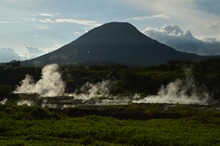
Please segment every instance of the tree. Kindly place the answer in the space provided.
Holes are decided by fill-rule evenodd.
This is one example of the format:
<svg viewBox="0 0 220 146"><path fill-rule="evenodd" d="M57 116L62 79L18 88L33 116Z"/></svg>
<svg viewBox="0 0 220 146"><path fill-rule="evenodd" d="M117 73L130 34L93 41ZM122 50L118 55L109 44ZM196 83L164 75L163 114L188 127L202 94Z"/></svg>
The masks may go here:
<svg viewBox="0 0 220 146"><path fill-rule="evenodd" d="M20 66L21 62L22 61L17 60L13 60L7 63L4 64L7 66L15 67Z"/></svg>

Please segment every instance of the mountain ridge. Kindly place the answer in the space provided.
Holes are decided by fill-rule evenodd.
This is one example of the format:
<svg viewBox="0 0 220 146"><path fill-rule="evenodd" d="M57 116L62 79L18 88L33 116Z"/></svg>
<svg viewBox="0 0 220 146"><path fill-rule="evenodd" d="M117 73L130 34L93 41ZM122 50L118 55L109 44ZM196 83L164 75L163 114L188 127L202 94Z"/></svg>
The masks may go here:
<svg viewBox="0 0 220 146"><path fill-rule="evenodd" d="M41 65L53 63L62 64L76 64L89 65L112 64L117 64L145 66L153 65L164 64L171 60L199 60L203 57L198 55L178 51L157 41L150 38L139 31L134 26L129 23L125 22L111 22L102 25L91 30L81 36L77 39L69 43L54 51L36 58L29 60L23 62L24 65Z"/></svg>

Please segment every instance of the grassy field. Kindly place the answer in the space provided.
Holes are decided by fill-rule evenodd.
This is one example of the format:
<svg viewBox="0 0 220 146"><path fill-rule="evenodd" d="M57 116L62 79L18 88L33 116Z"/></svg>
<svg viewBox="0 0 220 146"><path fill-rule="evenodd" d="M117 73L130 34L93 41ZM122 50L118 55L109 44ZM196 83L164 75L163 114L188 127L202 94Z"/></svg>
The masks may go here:
<svg viewBox="0 0 220 146"><path fill-rule="evenodd" d="M162 118L155 116L160 110L157 105L152 105L145 109L145 113L149 118L146 120L136 120L132 119L122 120L108 116L91 115L80 117L71 117L63 113L52 111L51 110L38 107L28 107L24 106L18 107L11 104L6 105L1 105L0 120L0 145L10 145L14 146L31 145L155 145L211 145L209 146L220 145L220 112L202 111L192 110L191 107L179 105L171 110L174 110L181 115L183 115L173 119L171 115L169 118ZM127 110L139 111L138 107L136 105L132 110L131 106L119 106L120 107L106 107L102 110L120 111ZM172 111L167 111L168 116ZM160 114L165 113L163 110ZM77 111L81 108L76 108ZM72 109L69 112L74 110Z"/></svg>

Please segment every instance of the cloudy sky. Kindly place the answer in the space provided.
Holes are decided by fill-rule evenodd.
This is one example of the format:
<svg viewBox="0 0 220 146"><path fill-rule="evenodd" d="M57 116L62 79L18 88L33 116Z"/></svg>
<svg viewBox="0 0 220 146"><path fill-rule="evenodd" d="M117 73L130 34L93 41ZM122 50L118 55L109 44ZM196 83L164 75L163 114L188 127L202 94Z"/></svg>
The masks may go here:
<svg viewBox="0 0 220 146"><path fill-rule="evenodd" d="M89 30L100 25L108 22L117 21L129 22L138 28L137 29L149 36L165 44L172 46L178 50L196 53L204 55L216 54L220 54L220 2L217 0L0 0L0 62L9 61L13 59L29 59L56 49L72 41Z"/></svg>

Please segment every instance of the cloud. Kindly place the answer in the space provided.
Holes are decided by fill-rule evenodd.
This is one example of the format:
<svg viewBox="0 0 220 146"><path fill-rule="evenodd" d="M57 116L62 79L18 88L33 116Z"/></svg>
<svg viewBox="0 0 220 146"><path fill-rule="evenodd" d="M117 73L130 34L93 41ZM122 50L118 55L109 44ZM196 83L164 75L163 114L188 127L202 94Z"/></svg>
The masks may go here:
<svg viewBox="0 0 220 146"><path fill-rule="evenodd" d="M162 13L160 14L149 16L141 16L129 18L125 19L128 20L137 20L138 21L143 20L147 20L160 19L167 19L171 18L167 15Z"/></svg>
<svg viewBox="0 0 220 146"><path fill-rule="evenodd" d="M42 23L57 23L52 19L46 18L48 19L39 19L38 21Z"/></svg>
<svg viewBox="0 0 220 146"><path fill-rule="evenodd" d="M22 59L20 55L16 52L15 51L14 49L8 48L0 48L0 62L8 62L14 60L21 60Z"/></svg>
<svg viewBox="0 0 220 146"><path fill-rule="evenodd" d="M32 15L33 17L44 18L51 18L61 15L60 13L54 12L48 12L50 13L46 12L42 12L40 13L36 13Z"/></svg>
<svg viewBox="0 0 220 146"><path fill-rule="evenodd" d="M37 21L43 23L67 23L76 24L88 26L98 26L101 25L97 22L92 20L81 19L67 18L47 18L43 19L39 18L34 18L30 19L33 21Z"/></svg>
<svg viewBox="0 0 220 146"><path fill-rule="evenodd" d="M46 53L47 52L45 52L40 49L39 48L25 45L24 46L26 50L27 51L19 51L19 53L14 50L16 49L8 48L0 48L0 63L3 62L8 62L14 60L20 60L31 59L37 57Z"/></svg>
<svg viewBox="0 0 220 146"><path fill-rule="evenodd" d="M142 32L145 34L154 39L159 41L160 42L172 47L180 51L186 52L199 54L202 55L220 55L220 41L216 40L218 39L210 38L205 38L203 39L195 37L190 31L183 31L179 26L175 25L166 25L159 28L154 28L148 27Z"/></svg>
<svg viewBox="0 0 220 146"><path fill-rule="evenodd" d="M93 25L91 26L96 25L97 25L97 22L95 21L90 20L76 19L72 19L62 18L60 19L56 19L55 21L59 23L71 23L83 25Z"/></svg>
<svg viewBox="0 0 220 146"><path fill-rule="evenodd" d="M211 29L220 31L220 21L218 20L216 21L214 21L209 25Z"/></svg>
<svg viewBox="0 0 220 146"><path fill-rule="evenodd" d="M44 49L46 53L48 53L58 49L59 47L60 49L63 45L64 44L60 44L56 43L49 46L50 47L45 47Z"/></svg>
<svg viewBox="0 0 220 146"><path fill-rule="evenodd" d="M44 54L44 53L46 53L39 49L40 48L30 46L24 45L27 51L26 58L27 59L29 59L37 57Z"/></svg>
<svg viewBox="0 0 220 146"><path fill-rule="evenodd" d="M200 4L204 1L192 0L168 0L170 1L164 0L153 0L155 1L147 0L120 0L128 4L137 9L143 10L147 13L154 13L164 14L168 15L170 19L168 20L172 23L174 23L179 25L185 29L192 30L196 36L217 35L220 33L220 30L213 29L213 27L210 27L213 23L220 20L220 16L219 15L205 9ZM216 1L212 3L210 3L210 9L212 9L211 5L212 6L220 5L218 4L220 3Z"/></svg>
<svg viewBox="0 0 220 146"><path fill-rule="evenodd" d="M46 13L40 13L39 16L52 17L54 17L54 14Z"/></svg>
<svg viewBox="0 0 220 146"><path fill-rule="evenodd" d="M15 21L0 21L0 24L20 24L25 22Z"/></svg>

